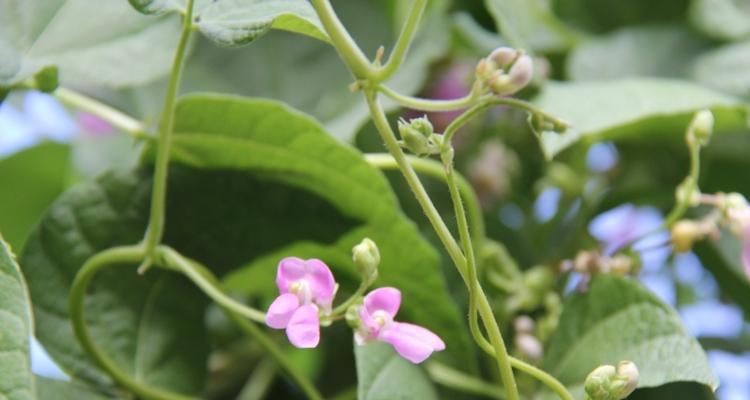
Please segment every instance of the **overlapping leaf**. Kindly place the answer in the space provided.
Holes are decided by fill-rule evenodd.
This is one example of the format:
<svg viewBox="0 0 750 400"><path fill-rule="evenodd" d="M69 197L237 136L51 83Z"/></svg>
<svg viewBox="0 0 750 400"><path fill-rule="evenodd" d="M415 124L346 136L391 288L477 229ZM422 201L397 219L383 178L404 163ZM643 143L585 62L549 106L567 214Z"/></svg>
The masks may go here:
<svg viewBox="0 0 750 400"><path fill-rule="evenodd" d="M411 399L429 400L438 399L437 392L423 370L418 366L410 363L398 355L391 346L383 343L372 343L362 346L355 346L355 353L357 366L358 386L357 400L378 400Z"/></svg>

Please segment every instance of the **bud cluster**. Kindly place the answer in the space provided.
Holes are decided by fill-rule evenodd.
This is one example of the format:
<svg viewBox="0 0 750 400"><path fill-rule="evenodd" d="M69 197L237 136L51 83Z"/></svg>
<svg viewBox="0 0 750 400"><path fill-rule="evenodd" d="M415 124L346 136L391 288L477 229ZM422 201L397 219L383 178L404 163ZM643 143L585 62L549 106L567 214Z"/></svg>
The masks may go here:
<svg viewBox="0 0 750 400"><path fill-rule="evenodd" d="M640 269L640 261L637 254L627 254L621 253L610 256L601 255L598 250L581 250L567 267L585 275L591 275L595 273L614 274L614 275L623 276L631 274L636 274Z"/></svg>
<svg viewBox="0 0 750 400"><path fill-rule="evenodd" d="M514 94L526 86L531 80L533 76L533 63L532 58L521 50L505 47L501 47L496 49L487 57L483 59L477 64L476 71L476 75L479 81L487 88L494 93L501 96Z"/></svg>
<svg viewBox="0 0 750 400"><path fill-rule="evenodd" d="M639 373L635 364L630 361L620 361L616 367L611 365L602 365L593 370L586 378L584 385L587 400L619 400L624 399L632 393L637 388L639 379Z"/></svg>
<svg viewBox="0 0 750 400"><path fill-rule="evenodd" d="M440 153L442 142L442 136L435 134L433 126L425 115L423 117L411 119L408 122L402 119L398 120L398 127L401 138L401 146L418 156L426 156Z"/></svg>

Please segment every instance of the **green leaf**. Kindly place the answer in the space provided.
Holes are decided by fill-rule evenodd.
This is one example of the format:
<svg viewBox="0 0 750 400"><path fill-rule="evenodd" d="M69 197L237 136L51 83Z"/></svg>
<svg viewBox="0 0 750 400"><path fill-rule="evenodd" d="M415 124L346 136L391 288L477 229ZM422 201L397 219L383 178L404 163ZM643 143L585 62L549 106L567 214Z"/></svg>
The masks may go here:
<svg viewBox="0 0 750 400"><path fill-rule="evenodd" d="M676 312L634 280L606 275L601 275L594 278L587 292L573 294L565 305L558 329L551 339L542 367L552 374L573 391L574 397L579 398L583 392L583 383L588 373L601 364L616 364L623 359L635 362L640 372L639 387L655 387L671 382L688 381L701 383L715 390L718 384L711 370L704 352L697 341L693 339L682 325Z"/></svg>
<svg viewBox="0 0 750 400"><path fill-rule="evenodd" d="M550 52L563 51L573 46L577 40L576 35L561 21L551 12L549 2L545 1L511 0L485 0L485 5L493 18L499 31L512 46L524 48L529 51Z"/></svg>
<svg viewBox="0 0 750 400"><path fill-rule="evenodd" d="M34 399L34 379L30 369L29 354L29 338L31 334L33 322L28 293L22 274L9 247L0 236L0 399L19 400Z"/></svg>
<svg viewBox="0 0 750 400"><path fill-rule="evenodd" d="M74 382L55 380L36 376L36 398L41 400L45 399L66 400L94 400L117 399L121 398L120 396L106 395L95 390L79 382Z"/></svg>
<svg viewBox="0 0 750 400"><path fill-rule="evenodd" d="M744 0L692 0L689 12L689 18L692 23L699 31L712 38L722 40L736 40L746 38L750 35L750 1Z"/></svg>
<svg viewBox="0 0 750 400"><path fill-rule="evenodd" d="M719 47L702 55L696 59L692 69L692 77L700 83L718 90L735 95L745 97L750 96L750 41L745 41Z"/></svg>
<svg viewBox="0 0 750 400"><path fill-rule="evenodd" d="M6 188L11 195L0 197L0 230L10 245L17 249L21 249L27 236L46 209L65 188L69 163L70 150L68 146L49 142L22 151L4 159L0 159L0 187Z"/></svg>
<svg viewBox="0 0 750 400"><path fill-rule="evenodd" d="M416 399L425 400L438 399L435 389L425 373L419 366L413 364L402 358L388 344L376 342L361 346L355 345L355 352L358 382L357 400L377 400Z"/></svg>
<svg viewBox="0 0 750 400"><path fill-rule="evenodd" d="M0 3L0 86L10 86L31 76L45 67L54 66L59 68L60 80L63 84L76 85L104 85L114 87L130 86L144 84L166 74L169 70L172 55L179 29L179 22L174 18L145 19L122 1L110 1L100 2L93 6L90 0L7 0Z"/></svg>
<svg viewBox="0 0 750 400"><path fill-rule="evenodd" d="M715 132L747 129L747 106L738 99L683 81L663 79L641 78L598 82L577 82L573 83L551 82L547 84L541 94L533 100L534 104L546 111L569 122L571 126L565 133L541 132L540 137L542 149L547 157L551 158L561 151L580 141L588 143L606 139L649 137L668 137L681 138L693 113L701 109L712 109L716 119Z"/></svg>
<svg viewBox="0 0 750 400"><path fill-rule="evenodd" d="M419 234L413 223L402 214L392 191L383 175L365 161L359 153L331 138L316 121L277 102L215 95L196 95L183 98L177 108L173 154L175 160L199 168L243 171L310 192L329 203L348 220L345 229L326 241L319 235L290 242L283 247L278 247L261 261L257 258L248 267L239 269L225 279L231 288L250 294L255 293L260 278L266 288L272 290L277 263L284 256L315 256L320 246L329 248L324 254L338 276L358 280L357 272L351 260L351 248L367 236L378 244L382 257L378 286L397 286L403 293L402 316L437 332L447 343L446 357L452 364L473 365L473 353L460 313L448 293L435 251ZM309 225L325 229L326 219L319 217L312 221L290 219L286 227L280 222L275 223L276 231ZM293 209L288 206L278 213L289 214Z"/></svg>
<svg viewBox="0 0 750 400"><path fill-rule="evenodd" d="M630 25L640 25L673 22L684 20L689 0L662 0L658 1L646 0L567 0L552 2L555 13L579 29L597 32L604 32Z"/></svg>
<svg viewBox="0 0 750 400"><path fill-rule="evenodd" d="M72 281L77 271L87 259L97 252L115 245L136 243L142 238L148 214L149 176L144 173L107 174L97 181L79 185L63 194L52 206L28 240L21 259L30 289L36 320L36 335L49 353L70 376L105 390L111 389L111 382L90 360L74 337L66 302ZM204 296L183 278L165 271L151 271L142 277L136 273L136 265L105 270L95 278L86 300L88 324L95 341L113 360L136 379L147 384L185 393L200 393L204 384L208 351L203 320Z"/></svg>
<svg viewBox="0 0 750 400"><path fill-rule="evenodd" d="M681 77L688 75L690 64L697 55L707 47L706 41L700 38L681 25L656 25L623 28L605 35L592 37L584 42L572 52L567 61L566 70L571 80L601 80L640 76Z"/></svg>
<svg viewBox="0 0 750 400"><path fill-rule="evenodd" d="M728 231L724 231L720 239L716 241L706 242L698 244L695 249L706 269L710 271L720 286L722 294L736 302L743 310L746 319L750 319L750 284L743 268L741 257L741 242Z"/></svg>
<svg viewBox="0 0 750 400"><path fill-rule="evenodd" d="M207 38L223 46L240 46L251 42L273 29L284 30L309 36L325 42L330 41L309 1L305 0L224 0L220 1L202 0L197 0L193 10L194 24ZM129 0L132 6L142 13L160 15L173 12L185 13L186 4L184 0Z"/></svg>

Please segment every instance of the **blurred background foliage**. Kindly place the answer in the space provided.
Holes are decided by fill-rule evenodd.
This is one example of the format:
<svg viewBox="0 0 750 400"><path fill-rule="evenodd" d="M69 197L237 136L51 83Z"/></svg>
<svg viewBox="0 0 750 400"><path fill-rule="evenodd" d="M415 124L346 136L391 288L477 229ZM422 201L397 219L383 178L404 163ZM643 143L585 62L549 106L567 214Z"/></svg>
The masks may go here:
<svg viewBox="0 0 750 400"><path fill-rule="evenodd" d="M502 242L524 271L536 265L554 265L606 240L607 229L637 220L643 225L658 224L674 202L674 189L688 172L688 154L682 136L692 109L669 108L710 91L720 130L704 153L700 184L703 192L734 191L750 196L750 134L741 119L750 96L750 0L432 0L404 67L388 84L404 93L436 98L456 98L468 93L476 61L501 44L524 48L536 57L535 82L520 95L554 109L593 104L579 112L606 119L639 106L650 108L629 114L622 125L584 132L569 145L532 132L523 113L496 108L460 132L456 139L458 169L471 181L481 201L489 237ZM130 140L93 116L64 108L47 94L11 93L0 108L0 230L14 248L19 249L45 208L66 188L110 168L136 164L139 153ZM352 80L331 47L311 38L275 31L241 49L221 48L195 35L182 89L183 93L213 91L279 99L316 117L333 136L366 152L384 152L360 95L347 89ZM701 244L694 254L672 256L663 237L642 253L645 264L639 278L663 300L677 308L687 328L700 339L722 384L717 396L723 400L750 399L750 285L741 270L737 240L724 234L719 242ZM134 86L112 88L62 73L60 82L101 99L153 125L157 119L166 82L163 56L133 61L156 73ZM368 56L380 46L392 43L410 2L401 0L334 0L334 7ZM251 344L232 341L233 331L218 314L207 316L226 352L214 355L212 397L240 392L261 351ZM332 386L324 392L344 391L355 380L353 369L335 369L353 363L348 346L345 351L293 353L300 365ZM438 241L398 173L387 173L406 214L419 225L425 237ZM633 398L711 398L688 383L637 391ZM424 178L444 216L452 215L450 202L442 182ZM280 379L266 385L272 399L299 396L288 382ZM429 116L440 131L455 114L441 113ZM346 329L334 328L327 344L348 340ZM448 279L458 300L466 302L459 279ZM393 117L419 115L386 103ZM623 82L644 87L641 91L620 91ZM684 86L690 90L663 90L661 82ZM558 84L549 81L565 81L563 94L549 94ZM549 162L539 143L557 153ZM457 278L444 256L445 274ZM591 87L604 88L604 94L592 94ZM502 298L502 290L489 293Z"/></svg>

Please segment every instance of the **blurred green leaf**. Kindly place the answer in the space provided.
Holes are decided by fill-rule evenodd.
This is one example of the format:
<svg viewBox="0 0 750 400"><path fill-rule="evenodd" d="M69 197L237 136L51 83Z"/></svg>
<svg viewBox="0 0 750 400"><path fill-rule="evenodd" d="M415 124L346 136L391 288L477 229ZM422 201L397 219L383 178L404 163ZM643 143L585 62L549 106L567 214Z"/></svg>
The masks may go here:
<svg viewBox="0 0 750 400"><path fill-rule="evenodd" d="M635 280L605 275L594 277L587 292L573 294L565 304L558 329L551 339L543 364L544 369L549 372L570 388L576 398L582 396L585 377L596 367L603 364L615 365L622 360L634 361L640 372L639 387L656 387L670 382L689 381L701 383L713 389L717 387L718 383L712 372L705 354L698 342L692 338L682 325L676 312Z"/></svg>
<svg viewBox="0 0 750 400"><path fill-rule="evenodd" d="M418 366L413 364L402 358L387 344L376 342L361 346L355 346L355 352L358 380L357 400L377 400L416 399L425 400L438 399L437 392L423 370Z"/></svg>
<svg viewBox="0 0 750 400"><path fill-rule="evenodd" d="M27 236L46 209L65 188L70 162L70 151L69 146L48 142L22 151L4 159L0 159L0 185L8 195L0 196L0 230L13 248L20 250Z"/></svg>
<svg viewBox="0 0 750 400"><path fill-rule="evenodd" d="M63 84L82 85L101 85L120 87L144 84L168 73L180 23L174 18L144 18L122 1L103 1L94 5L88 0L7 0L0 3L0 86L9 86L29 77L45 67L55 66L59 67L60 80Z"/></svg>
<svg viewBox="0 0 750 400"><path fill-rule="evenodd" d="M746 0L692 0L689 11L689 20L699 31L712 38L722 40L738 40L750 36L750 1Z"/></svg>
<svg viewBox="0 0 750 400"><path fill-rule="evenodd" d="M669 399L692 400L715 400L716 398L712 390L705 386L694 382L675 382L652 388L644 388L636 390L631 396L628 396L628 400L658 400Z"/></svg>
<svg viewBox="0 0 750 400"><path fill-rule="evenodd" d="M36 376L36 398L40 400L46 399L65 400L94 400L119 399L123 397L110 394L106 395L98 392L91 388L79 382L74 382L54 380Z"/></svg>
<svg viewBox="0 0 750 400"><path fill-rule="evenodd" d="M285 30L313 37L323 41L328 41L328 37L309 1L304 0L233 0L211 1L207 0L197 0L193 12L195 25L206 37L223 46L237 46L249 43L263 35L271 29ZM132 6L143 13L160 15L172 12L185 13L185 0L129 0Z"/></svg>
<svg viewBox="0 0 750 400"><path fill-rule="evenodd" d="M745 98L750 97L750 41L745 41L723 46L702 55L696 60L692 70L693 78L698 82L718 90Z"/></svg>
<svg viewBox="0 0 750 400"><path fill-rule="evenodd" d="M663 79L640 78L601 82L549 82L533 101L535 105L552 114L569 122L571 126L565 133L541 132L540 137L542 149L547 157L551 158L564 149L580 141L590 143L605 139L668 136L681 138L693 113L701 109L712 109L716 118L715 132L745 130L747 126L747 106L738 99L683 81Z"/></svg>
<svg viewBox="0 0 750 400"><path fill-rule="evenodd" d="M641 76L668 77L683 77L688 75L691 61L708 46L706 41L698 37L683 26L670 24L632 27L623 28L604 35L593 37L585 41L570 54L566 68L568 77L573 80L602 80Z"/></svg>
<svg viewBox="0 0 750 400"><path fill-rule="evenodd" d="M657 1L647 0L566 0L554 2L554 9L558 15L578 28L595 32L604 32L630 25L640 25L652 23L676 22L685 18L690 0L661 0Z"/></svg>
<svg viewBox="0 0 750 400"><path fill-rule="evenodd" d="M358 224L338 236L324 242L321 236L310 236L319 242L290 243L232 273L226 279L229 288L252 295L259 286L274 290L273 282L278 261L285 256L317 257L331 262L335 272L347 275L354 281L360 279L351 260L351 248L367 236L378 244L382 257L377 284L395 286L402 290L404 298L403 313L417 323L430 327L443 337L448 345L445 355L453 364L472 365L473 354L459 311L448 294L436 252L418 234L413 223L404 217L392 192L382 174L364 161L360 154L330 138L316 121L277 102L215 95L194 95L181 99L177 111L173 152L175 160L200 168L215 170L224 169L258 173L265 178L311 192L330 203L349 220ZM289 229L302 221L290 220L287 225L278 223L268 229L280 230ZM326 230L324 217L308 222ZM329 249L316 255L322 246ZM278 213L289 213L288 209L279 209Z"/></svg>
<svg viewBox="0 0 750 400"><path fill-rule="evenodd" d="M554 15L547 0L485 0L485 5L495 21L498 31L511 46L525 49L529 51L537 51L545 53L554 52L562 52L573 46L577 40L576 34Z"/></svg>
<svg viewBox="0 0 750 400"><path fill-rule="evenodd" d="M0 235L0 350L0 398L11 400L34 400L34 378L30 369L29 352L29 341L33 324L30 301L22 273L17 264L9 246Z"/></svg>
<svg viewBox="0 0 750 400"><path fill-rule="evenodd" d="M695 249L706 269L710 271L719 285L722 294L736 302L743 310L746 321L750 318L750 283L744 271L741 259L741 245L738 239L729 232L725 230L720 239L716 241L700 243Z"/></svg>

